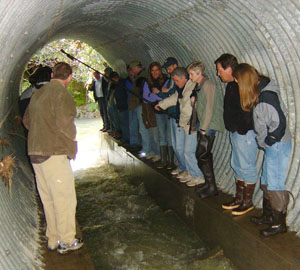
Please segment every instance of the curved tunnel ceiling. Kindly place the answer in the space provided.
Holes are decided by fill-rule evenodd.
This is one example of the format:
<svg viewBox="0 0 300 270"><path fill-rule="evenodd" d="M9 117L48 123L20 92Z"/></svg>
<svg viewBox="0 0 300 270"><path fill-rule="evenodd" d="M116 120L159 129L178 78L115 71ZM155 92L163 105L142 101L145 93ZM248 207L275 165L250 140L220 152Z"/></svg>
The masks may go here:
<svg viewBox="0 0 300 270"><path fill-rule="evenodd" d="M9 125L6 120L13 118L21 75L27 62L35 51L51 41L60 38L80 39L93 47L104 56L113 67L117 59L124 59L126 62L137 59L147 66L153 60L163 61L167 56L175 56L183 67L194 60L202 60L206 66L207 74L220 88L225 89L216 76L214 60L224 52L229 52L237 56L239 62L247 62L255 66L260 71L278 81L282 96L289 110L289 125L293 135L293 147L291 163L288 174L287 187L295 195L295 206L289 204L288 224L292 230L298 231L300 226L299 171L299 121L300 82L300 4L299 0L189 0L185 1L175 0L145 0L141 1L125 0L104 0L100 1L64 0L43 1L39 0L0 0L0 7L0 86L1 90L0 111L1 136L6 136ZM214 148L216 173L219 187L229 193L234 193L233 173L229 165L231 148L228 139L228 133L218 135ZM17 200L10 199L3 193L4 186L0 182L1 201L5 201L5 212L20 212L20 216L14 221L21 224L22 206L17 206ZM20 194L27 191L34 198L33 189L22 185L16 180ZM255 199L256 204L260 203L261 193L257 189ZM259 153L257 162L259 168L262 161L262 153ZM28 265L37 259L27 259ZM6 257L6 264L12 263ZM20 250L25 249L21 245Z"/></svg>

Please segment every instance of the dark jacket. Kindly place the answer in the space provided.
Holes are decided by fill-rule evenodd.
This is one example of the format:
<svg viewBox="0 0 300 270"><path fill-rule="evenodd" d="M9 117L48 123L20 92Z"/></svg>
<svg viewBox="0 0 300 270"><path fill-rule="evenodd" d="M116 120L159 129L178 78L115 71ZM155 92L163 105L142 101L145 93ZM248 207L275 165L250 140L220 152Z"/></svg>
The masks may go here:
<svg viewBox="0 0 300 270"><path fill-rule="evenodd" d="M125 79L120 79L118 83L119 84L116 84L115 92L115 96L116 102L117 110L121 112L124 111L128 110L128 93L125 84Z"/></svg>
<svg viewBox="0 0 300 270"><path fill-rule="evenodd" d="M224 98L224 107L223 116L225 127L228 131L233 132L237 132L242 135L244 135L250 130L254 129L253 121L252 112L246 112L242 110L240 102L240 97L237 82L229 82L226 87L226 90Z"/></svg>

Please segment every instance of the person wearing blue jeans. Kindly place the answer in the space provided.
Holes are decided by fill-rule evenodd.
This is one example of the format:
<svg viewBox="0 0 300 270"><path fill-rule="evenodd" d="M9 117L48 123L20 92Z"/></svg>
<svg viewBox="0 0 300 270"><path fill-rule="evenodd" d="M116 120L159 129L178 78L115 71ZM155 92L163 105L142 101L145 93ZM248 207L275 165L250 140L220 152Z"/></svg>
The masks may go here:
<svg viewBox="0 0 300 270"><path fill-rule="evenodd" d="M147 126L153 147L160 150L160 154L154 153L155 157L151 159L157 162L160 158L161 161L158 167L163 167L167 166L167 152L166 127L167 115L163 114L154 113L149 104L153 102L161 100L161 98L157 95L162 91L162 87L166 86L168 82L167 78L162 72L162 68L159 62L153 62L149 65L147 79L144 84L143 89L143 102L146 104L143 104L144 124ZM157 140L156 140L158 134L158 143L156 146ZM144 109L149 108L146 110Z"/></svg>
<svg viewBox="0 0 300 270"><path fill-rule="evenodd" d="M255 130L257 134L256 139L258 146L265 151L264 155L263 170L261 177L261 184L264 193L263 214L259 217L252 217L251 221L256 224L266 224L269 226L259 232L265 237L276 235L287 231L286 218L287 209L289 201L289 194L286 189L285 184L288 168L291 149L291 135L288 127L287 118L288 112L280 96L279 86L274 81L263 75L258 73L257 69L246 63L242 63L237 66L233 74L239 88L241 106L244 111L248 111L253 110L253 118Z"/></svg>
<svg viewBox="0 0 300 270"><path fill-rule="evenodd" d="M174 81L178 88L176 92L171 96L160 101L155 107L155 109L160 110L160 108L164 110L172 106L177 106L179 118L178 126L179 126L175 133L175 146L173 146L178 156L179 166L185 167L186 171L181 171L178 175L179 181L183 183L191 182L191 181L200 183L200 182L204 183L203 175L198 166L196 157L195 153L197 144L197 131L190 133L190 120L192 111L192 107L190 99L190 96L195 86L195 83L188 79L188 74L186 69L182 67L177 67L172 73L171 75ZM172 128L173 130L174 124L173 123Z"/></svg>
<svg viewBox="0 0 300 270"><path fill-rule="evenodd" d="M235 197L231 201L223 203L221 208L231 210L233 215L242 215L254 209L252 199L258 177L256 170L256 160L257 146L253 134L254 127L253 122L252 111L243 111L240 102L239 88L233 77L233 73L238 63L238 62L235 56L226 53L220 56L215 62L218 76L219 76L222 82L227 83L224 99L223 116L225 127L229 132L230 136L232 149L231 164L236 180L236 190ZM249 177L249 172L251 172Z"/></svg>
<svg viewBox="0 0 300 270"><path fill-rule="evenodd" d="M142 89L145 79L143 75L143 68L142 64L138 61L131 61L128 66L128 73L129 75L125 82L125 88L127 89L128 101L129 126L129 135L130 145L133 149L137 149L139 146L139 132L138 115L141 105Z"/></svg>

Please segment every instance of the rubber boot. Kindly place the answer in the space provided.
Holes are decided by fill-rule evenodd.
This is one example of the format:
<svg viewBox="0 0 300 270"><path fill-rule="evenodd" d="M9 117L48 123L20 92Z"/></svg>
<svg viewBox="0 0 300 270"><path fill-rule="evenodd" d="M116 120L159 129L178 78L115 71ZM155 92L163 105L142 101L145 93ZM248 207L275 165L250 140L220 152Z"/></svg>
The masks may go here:
<svg viewBox="0 0 300 270"><path fill-rule="evenodd" d="M167 168L168 170L172 170L176 167L174 163L174 151L172 146L168 146L168 163Z"/></svg>
<svg viewBox="0 0 300 270"><path fill-rule="evenodd" d="M245 187L244 182L243 180L236 179L236 193L234 198L230 202L224 203L222 204L222 208L228 210L234 209L239 207L242 203L244 198L244 191Z"/></svg>
<svg viewBox="0 0 300 270"><path fill-rule="evenodd" d="M215 178L213 168L213 158L211 153L209 153L206 157L205 159L198 160L198 165L204 176L205 182L207 184L207 188L203 189L200 192L197 188L196 191L200 198L204 198L218 195L218 192L217 187L215 182Z"/></svg>
<svg viewBox="0 0 300 270"><path fill-rule="evenodd" d="M198 132L197 134L197 138L198 142L196 152L196 157L198 162L198 166L204 175L205 181L205 183L197 186L196 188L196 192L198 193L200 197L203 197L206 192L206 190L214 190L213 195L217 195L218 194L217 189L215 183L213 168L213 163L211 151L215 137L214 135L205 135ZM212 176L213 180L211 182L210 179ZM205 175L205 170L207 175L206 177Z"/></svg>
<svg viewBox="0 0 300 270"><path fill-rule="evenodd" d="M157 168L160 168L158 169L166 167L168 163L168 151L167 146L160 146L160 148L161 160L157 166Z"/></svg>
<svg viewBox="0 0 300 270"><path fill-rule="evenodd" d="M232 211L232 215L241 215L245 214L250 211L254 209L253 203L252 202L252 198L254 191L255 187L255 183L248 183L244 182L244 187L245 185L244 192L244 196L243 201L240 206L236 208Z"/></svg>
<svg viewBox="0 0 300 270"><path fill-rule="evenodd" d="M288 192L284 190L285 191L267 191L271 203L273 220L269 227L259 232L265 237L267 237L279 234L284 233L287 231L286 220L287 207L289 202L289 196Z"/></svg>
<svg viewBox="0 0 300 270"><path fill-rule="evenodd" d="M265 185L261 185L261 189L263 190L263 206L262 211L263 211L261 216L254 216L250 218L250 221L255 224L257 225L266 224L270 224L273 222L272 209L269 198L268 197L267 190L267 186Z"/></svg>

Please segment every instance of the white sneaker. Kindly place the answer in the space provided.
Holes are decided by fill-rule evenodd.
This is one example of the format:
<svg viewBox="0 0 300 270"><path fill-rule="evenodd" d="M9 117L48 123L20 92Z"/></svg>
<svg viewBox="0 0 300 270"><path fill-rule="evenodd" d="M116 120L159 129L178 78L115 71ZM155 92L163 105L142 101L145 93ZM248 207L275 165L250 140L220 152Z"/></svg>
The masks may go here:
<svg viewBox="0 0 300 270"><path fill-rule="evenodd" d="M180 178L187 178L185 177L189 176L189 173L187 171L183 171L181 172L175 177Z"/></svg>
<svg viewBox="0 0 300 270"><path fill-rule="evenodd" d="M74 251L79 249L83 246L83 242L82 239L78 238L79 239L75 239L75 240L72 244L60 243L57 248L57 252L60 254L65 254L69 252L70 251Z"/></svg>
<svg viewBox="0 0 300 270"><path fill-rule="evenodd" d="M157 162L161 160L160 156L154 156L152 159L153 162Z"/></svg>
<svg viewBox="0 0 300 270"><path fill-rule="evenodd" d="M182 183L186 183L190 181L192 181L193 177L192 176L188 174L186 177L180 178L179 179L180 182Z"/></svg>
<svg viewBox="0 0 300 270"><path fill-rule="evenodd" d="M205 181L203 177L192 177L192 179L186 183L187 186L192 187L197 186L197 185L205 183Z"/></svg>
<svg viewBox="0 0 300 270"><path fill-rule="evenodd" d="M173 170L170 172L172 175L177 175L182 172L177 168Z"/></svg>

